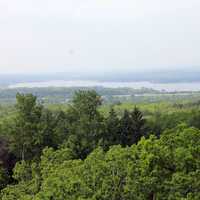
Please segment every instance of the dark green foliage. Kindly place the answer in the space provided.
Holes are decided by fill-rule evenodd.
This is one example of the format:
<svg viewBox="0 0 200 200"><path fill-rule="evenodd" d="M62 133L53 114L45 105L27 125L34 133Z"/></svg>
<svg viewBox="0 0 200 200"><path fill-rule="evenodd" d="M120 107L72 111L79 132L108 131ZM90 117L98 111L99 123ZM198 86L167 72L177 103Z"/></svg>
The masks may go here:
<svg viewBox="0 0 200 200"><path fill-rule="evenodd" d="M3 138L0 138L0 190L6 186L7 184L12 182L13 181L10 175L12 174L12 170L15 164L16 160L14 156L9 152L8 145L7 141Z"/></svg>
<svg viewBox="0 0 200 200"><path fill-rule="evenodd" d="M120 120L120 132L121 138L120 143L124 146L129 145L129 146L136 143L140 140L142 136L145 136L145 123L146 123L142 113L136 106L133 111L130 113L129 111L125 110L123 115Z"/></svg>
<svg viewBox="0 0 200 200"><path fill-rule="evenodd" d="M130 114L128 110L125 110L123 115L120 120L120 144L124 145L122 146L131 145L131 139L133 135L133 122L131 118Z"/></svg>
<svg viewBox="0 0 200 200"><path fill-rule="evenodd" d="M119 144L120 142L120 129L119 131L120 125L120 121L113 107L110 110L108 117L105 120L105 132L103 140L104 138L104 147L108 148L108 147L112 145Z"/></svg>
<svg viewBox="0 0 200 200"><path fill-rule="evenodd" d="M41 141L40 145L42 146L43 149L45 146L51 146L56 147L57 141L55 140L54 129L56 125L56 122L54 116L52 112L48 110L43 108L40 119L40 122L38 124L38 131L40 132L41 136Z"/></svg>
<svg viewBox="0 0 200 200"><path fill-rule="evenodd" d="M131 137L130 138L130 143L133 144L137 143L141 138L143 136L145 136L145 127L146 129L145 125L146 121L143 116L142 112L141 112L136 106L132 112L131 111L132 126L132 130L133 132Z"/></svg>
<svg viewBox="0 0 200 200"><path fill-rule="evenodd" d="M184 111L164 113L160 111L155 111L157 112L154 112L152 117L148 119L148 123L147 128L150 133L154 134L159 137L160 137L161 133L167 129L171 129L176 127L177 125L182 123L186 123L189 125L191 125L191 121L193 117L193 113L192 115L191 112L187 111L187 112Z"/></svg>
<svg viewBox="0 0 200 200"><path fill-rule="evenodd" d="M61 143L68 138L68 123L66 114L62 111L59 111L55 113L52 112L47 109L43 109L43 110L40 123L40 130L43 140L42 144L41 144L43 148L47 146L57 148Z"/></svg>
<svg viewBox="0 0 200 200"><path fill-rule="evenodd" d="M57 112L54 116L53 120L54 122L54 126L52 130L53 130L53 136L52 141L54 145L51 146L53 147L58 147L58 145L62 144L64 140L65 141L68 138L69 134L69 125L67 115L65 112L61 111ZM49 146L48 144L47 146Z"/></svg>
<svg viewBox="0 0 200 200"><path fill-rule="evenodd" d="M0 192L9 182L9 178L10 180L8 173L8 171L3 167L1 163L0 164Z"/></svg>
<svg viewBox="0 0 200 200"><path fill-rule="evenodd" d="M200 111L198 110L193 110L191 113L191 117L188 121L188 123L189 125L200 129Z"/></svg>

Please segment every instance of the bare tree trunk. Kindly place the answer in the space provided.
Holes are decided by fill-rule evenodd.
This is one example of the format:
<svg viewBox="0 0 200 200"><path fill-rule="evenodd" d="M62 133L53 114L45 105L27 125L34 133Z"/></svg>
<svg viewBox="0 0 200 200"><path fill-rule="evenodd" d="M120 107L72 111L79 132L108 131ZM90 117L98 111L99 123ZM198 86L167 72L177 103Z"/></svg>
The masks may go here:
<svg viewBox="0 0 200 200"><path fill-rule="evenodd" d="M24 160L25 160L25 149L24 145L25 147L24 143L22 146L21 159Z"/></svg>
<svg viewBox="0 0 200 200"><path fill-rule="evenodd" d="M149 199L150 200L156 200L156 195L153 191L151 194L150 192Z"/></svg>

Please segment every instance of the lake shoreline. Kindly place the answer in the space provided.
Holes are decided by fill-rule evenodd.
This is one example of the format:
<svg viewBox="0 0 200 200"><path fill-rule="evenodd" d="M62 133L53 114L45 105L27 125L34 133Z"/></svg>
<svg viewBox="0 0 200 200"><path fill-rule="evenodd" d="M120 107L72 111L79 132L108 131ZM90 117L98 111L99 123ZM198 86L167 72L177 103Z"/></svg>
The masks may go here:
<svg viewBox="0 0 200 200"><path fill-rule="evenodd" d="M59 87L95 87L116 88L131 88L138 89L145 88L168 92L183 92L192 91L197 92L195 91L200 91L200 82L184 82L186 83L181 82L175 83L161 83L144 81L136 82L106 82L86 80L78 80L74 81L74 80L70 81L60 80L53 80L55 81L51 81L31 82L26 82L22 83L12 84L8 86L9 89L18 88L30 88Z"/></svg>

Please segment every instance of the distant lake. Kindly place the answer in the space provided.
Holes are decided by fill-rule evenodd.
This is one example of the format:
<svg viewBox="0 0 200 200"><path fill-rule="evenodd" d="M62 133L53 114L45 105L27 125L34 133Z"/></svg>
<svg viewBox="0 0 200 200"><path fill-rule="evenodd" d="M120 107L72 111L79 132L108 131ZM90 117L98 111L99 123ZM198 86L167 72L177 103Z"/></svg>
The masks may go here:
<svg viewBox="0 0 200 200"><path fill-rule="evenodd" d="M145 88L150 88L161 91L164 90L170 92L179 91L200 91L200 82L180 83L162 83L142 82L110 82L90 81L84 81L80 80L72 81L54 80L56 81L39 82L21 83L20 83L8 86L10 87L8 88L14 88L25 87L29 88L40 87L98 87L98 86L110 88L118 88L127 87L136 89Z"/></svg>

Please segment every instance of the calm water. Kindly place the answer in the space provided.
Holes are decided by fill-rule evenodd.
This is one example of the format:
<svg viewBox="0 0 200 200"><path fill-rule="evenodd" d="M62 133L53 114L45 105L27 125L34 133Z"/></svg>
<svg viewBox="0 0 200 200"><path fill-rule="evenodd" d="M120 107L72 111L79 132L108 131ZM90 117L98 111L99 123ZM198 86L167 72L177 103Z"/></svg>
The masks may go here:
<svg viewBox="0 0 200 200"><path fill-rule="evenodd" d="M19 83L14 85L10 85L9 88L28 87L26 88L41 87L91 87L98 86L114 88L125 87L133 88L138 89L142 88L142 87L155 89L158 90L175 91L200 91L200 82L184 83L161 83L141 82L108 82L88 81L70 81L54 80L56 81L41 82L23 83Z"/></svg>

